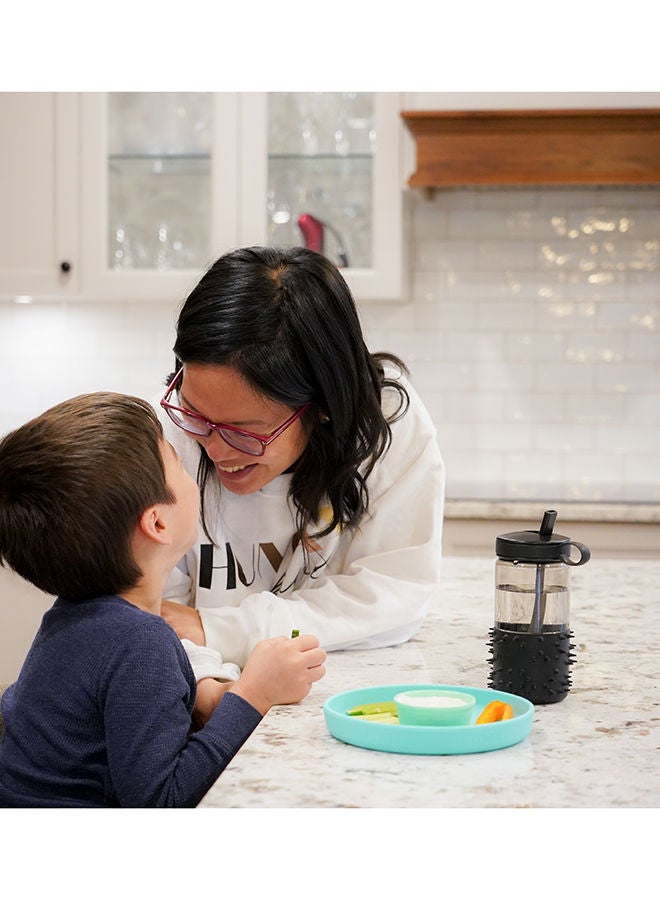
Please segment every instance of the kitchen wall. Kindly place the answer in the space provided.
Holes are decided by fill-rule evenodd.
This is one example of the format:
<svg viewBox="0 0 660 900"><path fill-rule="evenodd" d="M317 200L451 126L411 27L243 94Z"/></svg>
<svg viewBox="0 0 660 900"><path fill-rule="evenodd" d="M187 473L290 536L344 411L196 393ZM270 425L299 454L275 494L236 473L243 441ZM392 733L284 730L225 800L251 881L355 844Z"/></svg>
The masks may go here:
<svg viewBox="0 0 660 900"><path fill-rule="evenodd" d="M405 244L410 268L405 303L364 303L360 309L370 346L398 353L411 367L414 382L437 423L448 472L447 492L449 498L488 498L660 502L660 188L459 189L439 192L430 200L415 192L406 192ZM63 398L88 390L107 389L132 392L153 400L171 366L177 297L167 304L0 304L1 387L0 434Z"/></svg>

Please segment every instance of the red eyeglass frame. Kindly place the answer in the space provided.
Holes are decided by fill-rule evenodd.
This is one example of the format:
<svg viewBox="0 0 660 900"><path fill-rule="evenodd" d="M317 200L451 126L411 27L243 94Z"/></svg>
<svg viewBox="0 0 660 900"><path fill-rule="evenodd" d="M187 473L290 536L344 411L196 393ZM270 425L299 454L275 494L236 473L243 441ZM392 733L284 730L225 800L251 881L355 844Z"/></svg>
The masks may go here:
<svg viewBox="0 0 660 900"><path fill-rule="evenodd" d="M306 403L300 408L280 426L268 435L263 435L223 423L214 423L204 417L185 408L170 403L168 398L172 395L183 374L183 367L178 370L167 389L160 402L161 407L166 411L173 422L187 434L200 438L208 437L212 431L218 433L223 440L235 449L252 456L259 457L263 456L267 447L290 427L309 407L311 403ZM187 429L171 415L170 410L175 410L204 424L209 429L205 435ZM233 433L254 439L260 444L260 452L249 450L243 447L237 446L225 438L223 432Z"/></svg>

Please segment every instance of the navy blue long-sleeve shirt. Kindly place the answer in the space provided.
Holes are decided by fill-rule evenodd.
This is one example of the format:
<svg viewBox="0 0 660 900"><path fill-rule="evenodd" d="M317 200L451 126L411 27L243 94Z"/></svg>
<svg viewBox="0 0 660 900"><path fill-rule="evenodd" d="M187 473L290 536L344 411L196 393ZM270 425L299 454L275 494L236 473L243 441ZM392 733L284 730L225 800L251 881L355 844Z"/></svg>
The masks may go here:
<svg viewBox="0 0 660 900"><path fill-rule="evenodd" d="M196 692L195 679L186 654L176 634L165 621L114 595L74 604L58 599L46 613L17 680L1 697L5 731L0 747L0 806L121 807L190 807L196 805L259 723L262 715L238 695L226 692L203 730L191 734L191 718Z"/></svg>

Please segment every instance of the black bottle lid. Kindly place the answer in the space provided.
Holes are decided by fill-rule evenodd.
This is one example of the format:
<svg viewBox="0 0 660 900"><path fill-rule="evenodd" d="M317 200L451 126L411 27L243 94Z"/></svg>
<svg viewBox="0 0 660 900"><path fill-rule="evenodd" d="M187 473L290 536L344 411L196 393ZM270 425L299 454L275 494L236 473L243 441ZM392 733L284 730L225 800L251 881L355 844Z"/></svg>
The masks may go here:
<svg viewBox="0 0 660 900"><path fill-rule="evenodd" d="M571 565L582 565L590 559L590 552L587 547L561 534L552 534L557 514L556 510L546 510L539 531L529 530L504 534L496 537L496 554L501 560L510 561L545 563L557 562ZM576 561L571 558L571 550L574 546L580 551L580 558Z"/></svg>

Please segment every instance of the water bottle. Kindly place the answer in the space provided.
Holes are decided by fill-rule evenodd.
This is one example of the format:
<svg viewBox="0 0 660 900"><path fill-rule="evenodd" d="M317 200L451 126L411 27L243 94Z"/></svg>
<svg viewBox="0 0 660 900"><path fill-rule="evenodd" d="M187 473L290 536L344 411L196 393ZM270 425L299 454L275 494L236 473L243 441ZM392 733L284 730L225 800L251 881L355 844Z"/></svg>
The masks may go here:
<svg viewBox="0 0 660 900"><path fill-rule="evenodd" d="M532 530L502 534L496 540L495 593L495 623L489 633L491 653L489 687L524 697L534 704L556 703L564 699L570 688L570 665L575 661L570 626L569 576L571 567L585 564L590 559L590 551L586 546L565 536L553 533L557 511L546 510L539 531Z"/></svg>

